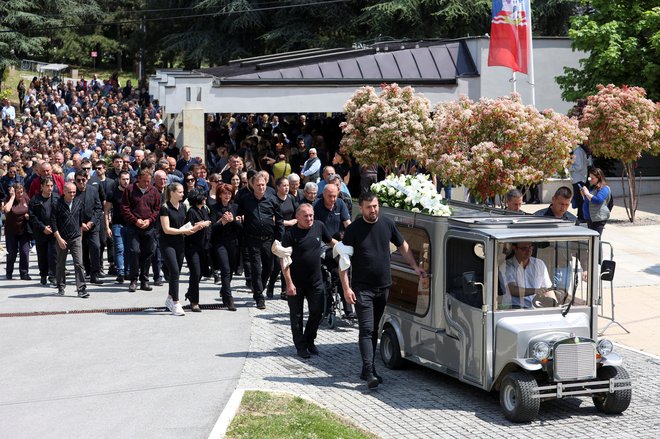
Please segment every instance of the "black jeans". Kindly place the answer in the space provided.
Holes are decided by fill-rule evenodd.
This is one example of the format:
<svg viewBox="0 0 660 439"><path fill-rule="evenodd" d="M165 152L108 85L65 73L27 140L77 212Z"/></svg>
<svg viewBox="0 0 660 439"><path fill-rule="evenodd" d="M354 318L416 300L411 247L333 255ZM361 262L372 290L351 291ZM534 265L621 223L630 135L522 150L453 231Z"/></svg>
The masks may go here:
<svg viewBox="0 0 660 439"><path fill-rule="evenodd" d="M101 264L101 252L99 231L99 227L95 226L91 231L83 232L82 237L82 244L83 262L86 273L93 277L99 275Z"/></svg>
<svg viewBox="0 0 660 439"><path fill-rule="evenodd" d="M583 208L584 200L583 196L580 190L580 185L579 187L577 182L572 184L573 192L573 199L572 201L575 206L576 204L577 212L577 216L578 220L583 221L585 220L583 212ZM586 186L586 182L583 181L578 183L582 186Z"/></svg>
<svg viewBox="0 0 660 439"><path fill-rule="evenodd" d="M288 304L290 311L290 321L293 340L296 349L300 349L305 348L314 343L322 316L323 308L323 294L322 285L297 288L297 294L294 296L288 296ZM307 299L309 313L306 326L303 327L304 299Z"/></svg>
<svg viewBox="0 0 660 439"><path fill-rule="evenodd" d="M263 240L247 237L247 246L249 257L248 263L250 266L251 281L253 296L255 300L263 298L263 292L264 286L267 282L272 270L274 256L271 250L273 239Z"/></svg>
<svg viewBox="0 0 660 439"><path fill-rule="evenodd" d="M220 293L223 298L227 298L232 297L231 288L231 281L234 273L238 265L240 254L238 240L230 240L232 241L222 242L213 246L213 250L215 257L215 259L221 274L221 289Z"/></svg>
<svg viewBox="0 0 660 439"><path fill-rule="evenodd" d="M169 275L168 292L174 301L179 301L179 279L184 257L184 247L182 244L180 247L172 246L160 241L161 254L163 258L163 265L167 268Z"/></svg>
<svg viewBox="0 0 660 439"><path fill-rule="evenodd" d="M588 222L588 228L590 229L598 232L601 237L602 233L605 226L607 222L607 220L594 222L590 220Z"/></svg>
<svg viewBox="0 0 660 439"><path fill-rule="evenodd" d="M242 266L244 275L247 283L251 284L251 274L249 260L249 252L247 246L247 237L241 236L239 239L239 245L240 253L239 266Z"/></svg>
<svg viewBox="0 0 660 439"><path fill-rule="evenodd" d="M199 286L204 268L208 264L207 260L208 250L190 247L186 246L185 253L186 259L190 274L189 275L189 283L188 290L185 296L193 305L199 303Z"/></svg>
<svg viewBox="0 0 660 439"><path fill-rule="evenodd" d="M358 317L359 335L359 346L363 364L363 368L369 370L373 369L376 348L378 339L378 326L383 315L389 290L388 288L376 289L366 289L362 288L354 290L357 299L356 306L356 312Z"/></svg>
<svg viewBox="0 0 660 439"><path fill-rule="evenodd" d="M50 276L54 277L56 272L56 241L53 234L41 238L41 237L35 240L39 271L40 276Z"/></svg>
<svg viewBox="0 0 660 439"><path fill-rule="evenodd" d="M129 280L135 281L139 280L144 283L148 282L149 267L151 263L151 259L155 250L156 235L155 228L141 229L134 226L129 226L125 228L127 241L128 255Z"/></svg>
<svg viewBox="0 0 660 439"><path fill-rule="evenodd" d="M162 251L161 247L160 240L156 240L155 244L154 253L152 260L153 278L154 282L160 280L162 275L161 271L165 271L164 267ZM158 232L159 235L164 232Z"/></svg>
<svg viewBox="0 0 660 439"><path fill-rule="evenodd" d="M6 236L7 255L6 266L6 273L8 278L13 277L14 265L18 255L19 257L19 271L21 276L27 276L29 268L30 236L26 234L20 235L10 234Z"/></svg>

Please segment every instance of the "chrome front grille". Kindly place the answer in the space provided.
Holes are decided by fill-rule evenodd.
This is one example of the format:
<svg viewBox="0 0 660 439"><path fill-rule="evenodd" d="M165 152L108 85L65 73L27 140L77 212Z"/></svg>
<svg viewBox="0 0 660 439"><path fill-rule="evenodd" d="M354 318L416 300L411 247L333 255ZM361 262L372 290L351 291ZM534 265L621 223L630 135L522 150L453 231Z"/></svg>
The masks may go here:
<svg viewBox="0 0 660 439"><path fill-rule="evenodd" d="M595 343L568 343L556 345L554 355L554 377L555 381L574 381L578 380L591 379L596 377L596 352Z"/></svg>

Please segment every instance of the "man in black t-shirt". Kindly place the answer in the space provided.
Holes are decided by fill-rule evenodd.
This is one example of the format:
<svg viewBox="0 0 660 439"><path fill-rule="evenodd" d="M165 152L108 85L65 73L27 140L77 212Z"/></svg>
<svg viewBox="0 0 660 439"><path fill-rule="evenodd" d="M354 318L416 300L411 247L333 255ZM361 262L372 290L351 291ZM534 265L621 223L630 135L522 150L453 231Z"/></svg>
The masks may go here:
<svg viewBox="0 0 660 439"><path fill-rule="evenodd" d="M291 327L294 344L300 357L309 358L310 354L318 355L318 350L314 343L323 310L323 296L321 266L321 241L331 245L337 243L329 234L323 222L314 221L314 210L310 204L302 204L297 209L296 213L297 225L290 228L285 232L282 241L283 247L292 247L291 266L285 266L282 262L282 270L285 280L289 306ZM307 299L309 312L307 324L303 330L303 310L305 297Z"/></svg>
<svg viewBox="0 0 660 439"><path fill-rule="evenodd" d="M352 260L360 262L352 266L352 288L349 284L348 269L340 271L340 277L346 301L351 304L355 304L359 327L359 345L363 366L360 378L367 381L368 388L375 388L383 380L377 374L373 365L378 337L378 325L383 314L389 290L392 283L390 267L390 243L394 244L406 261L420 277L426 273L418 266L408 245L392 220L386 217L379 217L379 203L375 195L368 191L359 196L359 208L362 216L353 222L347 228L342 243L353 248Z"/></svg>

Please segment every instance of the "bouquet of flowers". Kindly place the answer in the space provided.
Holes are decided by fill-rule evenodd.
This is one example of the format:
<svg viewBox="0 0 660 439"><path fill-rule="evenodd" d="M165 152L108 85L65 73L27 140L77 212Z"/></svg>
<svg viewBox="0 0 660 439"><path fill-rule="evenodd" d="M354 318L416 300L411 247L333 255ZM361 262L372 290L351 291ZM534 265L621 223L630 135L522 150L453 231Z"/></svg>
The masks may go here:
<svg viewBox="0 0 660 439"><path fill-rule="evenodd" d="M383 206L397 208L419 213L423 213L436 216L451 216L451 210L438 193L435 186L427 175L419 174L415 176L409 175L400 175L398 176L391 174L384 180L380 182L372 184L371 190L378 198Z"/></svg>

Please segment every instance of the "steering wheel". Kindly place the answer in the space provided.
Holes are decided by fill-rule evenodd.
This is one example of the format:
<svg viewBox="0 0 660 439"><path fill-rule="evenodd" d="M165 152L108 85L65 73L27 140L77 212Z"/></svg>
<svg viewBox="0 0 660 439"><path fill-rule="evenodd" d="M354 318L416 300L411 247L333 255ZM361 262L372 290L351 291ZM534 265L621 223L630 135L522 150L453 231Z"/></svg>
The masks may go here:
<svg viewBox="0 0 660 439"><path fill-rule="evenodd" d="M538 293L534 295L532 302L534 308L554 308L559 306L559 302L553 297L549 297L542 293Z"/></svg>

